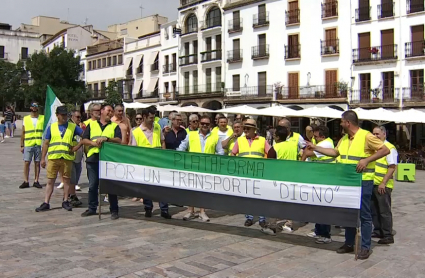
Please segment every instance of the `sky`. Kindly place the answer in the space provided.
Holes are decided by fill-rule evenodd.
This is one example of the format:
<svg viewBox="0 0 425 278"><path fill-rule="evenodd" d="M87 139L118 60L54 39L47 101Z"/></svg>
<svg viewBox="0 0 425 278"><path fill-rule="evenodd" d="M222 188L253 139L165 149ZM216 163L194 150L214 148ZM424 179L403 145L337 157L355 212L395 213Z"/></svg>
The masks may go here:
<svg viewBox="0 0 425 278"><path fill-rule="evenodd" d="M143 16L158 14L167 17L169 21L177 20L177 10L180 0L0 0L1 4L0 13L0 22L11 24L15 30L23 23L31 24L31 18L41 15L54 17L58 17L71 23L83 25L87 17L87 24L92 25L97 29L106 30L108 25L112 25L118 23L123 23L141 17L141 11L140 6L143 5Z"/></svg>

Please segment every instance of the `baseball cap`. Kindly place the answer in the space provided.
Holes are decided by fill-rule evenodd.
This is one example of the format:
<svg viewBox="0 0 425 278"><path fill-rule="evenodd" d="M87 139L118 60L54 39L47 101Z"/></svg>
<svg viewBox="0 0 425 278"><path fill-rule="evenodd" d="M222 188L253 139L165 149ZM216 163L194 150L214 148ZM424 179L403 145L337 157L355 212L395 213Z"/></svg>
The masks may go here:
<svg viewBox="0 0 425 278"><path fill-rule="evenodd" d="M56 114L68 114L68 112L66 106L58 106L56 110Z"/></svg>

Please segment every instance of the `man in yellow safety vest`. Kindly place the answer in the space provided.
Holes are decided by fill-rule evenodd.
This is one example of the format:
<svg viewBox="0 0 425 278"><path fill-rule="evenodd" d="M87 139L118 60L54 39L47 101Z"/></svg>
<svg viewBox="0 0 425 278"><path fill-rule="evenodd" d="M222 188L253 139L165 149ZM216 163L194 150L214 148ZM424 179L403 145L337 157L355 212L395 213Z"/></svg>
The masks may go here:
<svg viewBox="0 0 425 278"><path fill-rule="evenodd" d="M99 175L99 158L100 148L103 142L110 142L118 144L121 144L121 140L122 136L120 127L116 123L110 122L114 111L111 105L107 104L101 105L100 118L96 121L91 121L89 125L86 128L82 137L83 139L79 145L74 148L75 152L81 144L89 147L86 160L87 174L89 182L88 209L80 215L83 217L91 216L96 214L98 203ZM119 218L118 213L118 199L116 195L108 194L108 200L110 205L111 219L115 220Z"/></svg>
<svg viewBox="0 0 425 278"><path fill-rule="evenodd" d="M99 120L100 116L101 106L101 104L97 103L93 103L89 105L89 108L90 118L83 122L86 127L88 126L90 122Z"/></svg>
<svg viewBox="0 0 425 278"><path fill-rule="evenodd" d="M223 141L231 137L233 133L232 127L228 126L228 120L227 118L223 116L218 119L218 129L213 129L213 131L212 132L218 135L219 139L219 143L222 144ZM228 155L228 151L226 149L225 151L225 155Z"/></svg>
<svg viewBox="0 0 425 278"><path fill-rule="evenodd" d="M229 137L221 142L223 148L228 155L231 155L231 151L232 151L235 144L237 140L241 135L242 137L243 132L242 128L242 124L240 120L236 120L233 124L233 134Z"/></svg>
<svg viewBox="0 0 425 278"><path fill-rule="evenodd" d="M217 134L212 133L210 128L211 122L210 118L207 116L202 116L200 119L200 127L199 131L192 131L187 134L186 138L182 141L180 145L177 149L177 151L187 151L195 153L202 153L224 155L224 151L222 147L219 143L219 139ZM194 207L188 207L188 212L184 215L183 220L188 220L196 218ZM210 220L206 213L204 208L200 208L200 212L198 216L202 221L207 222Z"/></svg>
<svg viewBox="0 0 425 278"><path fill-rule="evenodd" d="M371 206L371 202L375 172L375 161L389 154L390 150L385 146L383 142L374 136L369 132L360 128L357 115L354 111L349 110L342 113L341 126L344 130L345 134L335 149L324 148L307 142L309 150L310 149L331 157L339 157L338 162L349 164L357 164L356 171L362 174L362 190L360 212L361 234L361 249L358 258L362 260L367 259L372 254L371 245L372 223ZM341 254L353 252L356 233L356 228L348 226L345 230L345 243L336 252Z"/></svg>
<svg viewBox="0 0 425 278"><path fill-rule="evenodd" d="M155 122L156 106L151 106L143 109L141 114L143 118L141 125L133 130L131 134L131 141L130 145L141 147L150 148L159 148L166 149L164 136L162 132L161 127L158 123ZM145 206L145 217L152 217L153 204L152 200L143 198L143 203ZM161 217L167 219L171 219L168 209L168 203L158 202L161 210Z"/></svg>
<svg viewBox="0 0 425 278"><path fill-rule="evenodd" d="M199 129L199 118L197 114L191 114L188 119L189 123L188 127L186 128L186 132L188 133L192 131L198 131Z"/></svg>
<svg viewBox="0 0 425 278"><path fill-rule="evenodd" d="M394 177L393 177L396 167L398 158L398 154L395 146L386 140L386 129L382 126L373 128L373 134L383 142L390 150L390 154L377 160L376 161L375 168L374 187L372 197L372 215L374 230L371 236L381 238L378 242L378 244L390 244L394 243L392 226L393 226L391 206L391 195L394 185Z"/></svg>
<svg viewBox="0 0 425 278"><path fill-rule="evenodd" d="M278 122L278 126L282 126L287 128L289 133L287 140L288 141L292 143L297 149L298 154L300 154L301 154L306 145L306 142L302 136L298 133L291 130L291 123L287 118L283 118ZM299 155L297 159L301 160L301 155Z"/></svg>
<svg viewBox="0 0 425 278"><path fill-rule="evenodd" d="M31 161L34 160L34 165L35 177L33 187L42 188L39 182L41 151L42 139L44 124L44 116L39 114L38 110L39 106L37 102L32 102L30 107L31 113L30 115L24 117L22 129L21 142L21 152L23 153L24 163L24 182L18 187L22 189L25 188L29 188L29 174Z"/></svg>
<svg viewBox="0 0 425 278"><path fill-rule="evenodd" d="M246 136L239 136L234 146L231 151L232 155L235 156L253 158L264 158L270 150L270 146L264 137L260 136L256 133L257 129L257 125L255 120L251 119L247 119L243 126L243 130ZM244 226L248 227L254 225L254 219L253 215L245 215L246 220L245 221ZM263 216L259 216L259 224L261 228L266 228L266 218Z"/></svg>
<svg viewBox="0 0 425 278"><path fill-rule="evenodd" d="M45 168L46 164L45 157L48 152L47 175L48 182L47 180L45 199L40 207L36 208L36 212L46 211L50 209L50 200L58 173L62 173L64 187L62 207L68 211L72 211L72 206L68 200L70 181L73 162L75 158L75 154L73 150L74 145L74 137L83 135L83 130L75 124L68 121L68 112L66 106L59 106L56 110L56 115L59 120L47 128L42 150L41 161L41 167Z"/></svg>

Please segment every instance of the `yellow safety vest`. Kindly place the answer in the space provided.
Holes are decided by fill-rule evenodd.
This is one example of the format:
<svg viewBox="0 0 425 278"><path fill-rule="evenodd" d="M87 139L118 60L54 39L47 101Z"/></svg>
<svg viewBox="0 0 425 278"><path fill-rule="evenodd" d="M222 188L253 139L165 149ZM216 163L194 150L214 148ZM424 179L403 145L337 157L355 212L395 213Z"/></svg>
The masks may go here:
<svg viewBox="0 0 425 278"><path fill-rule="evenodd" d="M91 119L91 118L83 122L86 127L89 126L87 125L91 123L89 122L95 121Z"/></svg>
<svg viewBox="0 0 425 278"><path fill-rule="evenodd" d="M35 129L33 124L31 115L29 115L24 117L25 134L24 145L25 147L40 146L41 146L42 142L43 131L44 123L44 116L39 114L37 122Z"/></svg>
<svg viewBox="0 0 425 278"><path fill-rule="evenodd" d="M187 128L186 129L187 134L190 134L188 133L193 131L192 130L191 131L189 127ZM199 131L199 129L195 130L198 131Z"/></svg>
<svg viewBox="0 0 425 278"><path fill-rule="evenodd" d="M114 138L115 134L115 129L118 125L117 124L112 122L107 125L103 131L102 130L98 122L99 121L94 121L90 122L90 140L94 141L98 141L96 140L101 137ZM94 153L99 153L100 150L99 147L90 146L87 155L87 157L91 157Z"/></svg>
<svg viewBox="0 0 425 278"><path fill-rule="evenodd" d="M287 142L290 142L294 147L295 145L298 154L297 156L297 160L301 160L302 154L302 150L299 150L298 152L299 140L301 135L299 133L293 132L292 131L292 136L288 138Z"/></svg>
<svg viewBox="0 0 425 278"><path fill-rule="evenodd" d="M137 144L137 146L141 147L152 148L161 148L161 129L160 125L154 122L153 125L153 132L152 145L149 141L143 131L139 128L134 129L132 132Z"/></svg>
<svg viewBox="0 0 425 278"><path fill-rule="evenodd" d="M218 136L211 133L210 133L208 139L207 137L206 142L203 153L202 148L199 136L199 132L197 131L192 131L190 132L189 133L189 152L198 153L200 153L215 154L216 150L216 146L218 142Z"/></svg>
<svg viewBox="0 0 425 278"><path fill-rule="evenodd" d="M51 124L50 128L51 132L51 138L49 143L48 152L48 160L56 159L75 160L75 153L71 152L71 148L73 145L74 137L74 133L76 126L74 123L69 123L63 137L60 134L58 122Z"/></svg>
<svg viewBox="0 0 425 278"><path fill-rule="evenodd" d="M273 146L275 151L276 151L277 157L277 159L288 160L292 160L296 161L298 157L298 153L297 150L292 143L288 141L284 141L284 142L277 143Z"/></svg>
<svg viewBox="0 0 425 278"><path fill-rule="evenodd" d="M350 146L350 141L347 133L341 140L340 146L338 148L340 155L339 162L347 164L357 164L361 159L371 156L365 153L365 147L366 137L370 132L360 128L355 135L353 140ZM363 171L363 175L362 179L366 181L367 180L374 181L375 163L376 162L372 162L367 165L367 168Z"/></svg>
<svg viewBox="0 0 425 278"><path fill-rule="evenodd" d="M375 161L376 162L375 167L375 171L374 184L376 185L380 185L383 180L384 176L387 174L388 168L389 166L385 156ZM386 185L386 187L391 188L391 190L394 186L394 180L392 176L388 181ZM394 145L388 142L384 142L385 146L387 146L389 150L396 149Z"/></svg>
<svg viewBox="0 0 425 278"><path fill-rule="evenodd" d="M238 141L239 152L238 156L243 157L260 158L264 158L265 154L265 144L266 140L263 136L259 136L253 140L251 146L249 144L248 139L244 136L243 138L242 136L238 138L237 143Z"/></svg>
<svg viewBox="0 0 425 278"><path fill-rule="evenodd" d="M311 160L318 162L327 163L334 163L336 162L336 158L327 156L323 156L318 158L316 157ZM332 139L331 138L327 138L323 141L327 141L331 143L332 144L332 148L334 148L334 144Z"/></svg>
<svg viewBox="0 0 425 278"><path fill-rule="evenodd" d="M313 137L311 141L312 143L312 144L316 145L317 143L316 139Z"/></svg>
<svg viewBox="0 0 425 278"><path fill-rule="evenodd" d="M229 137L232 133L233 135L233 130L231 126L227 125L227 134ZM218 134L219 128L218 126L217 126L213 128L211 132L212 133L214 133Z"/></svg>

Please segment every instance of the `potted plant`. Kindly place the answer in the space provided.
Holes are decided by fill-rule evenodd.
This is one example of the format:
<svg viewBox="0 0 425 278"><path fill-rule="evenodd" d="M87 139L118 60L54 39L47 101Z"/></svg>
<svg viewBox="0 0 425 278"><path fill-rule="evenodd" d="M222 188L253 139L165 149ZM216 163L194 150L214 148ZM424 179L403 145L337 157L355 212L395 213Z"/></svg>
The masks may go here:
<svg viewBox="0 0 425 278"><path fill-rule="evenodd" d="M377 57L378 52L379 54L379 49L376 47L372 47L370 50L370 52L372 55L375 60Z"/></svg>
<svg viewBox="0 0 425 278"><path fill-rule="evenodd" d="M372 89L373 99L372 98L373 103L378 103L380 101L379 96L381 92L381 89L379 88L374 88L376 89Z"/></svg>
<svg viewBox="0 0 425 278"><path fill-rule="evenodd" d="M335 83L337 84L335 84L338 91L339 92L339 96L344 97L348 96L347 95L348 87L348 82L345 82L342 80L338 82Z"/></svg>
<svg viewBox="0 0 425 278"><path fill-rule="evenodd" d="M280 83L282 82L278 82L274 84L274 89L276 97L276 99L283 99L282 90L283 89L283 85Z"/></svg>

